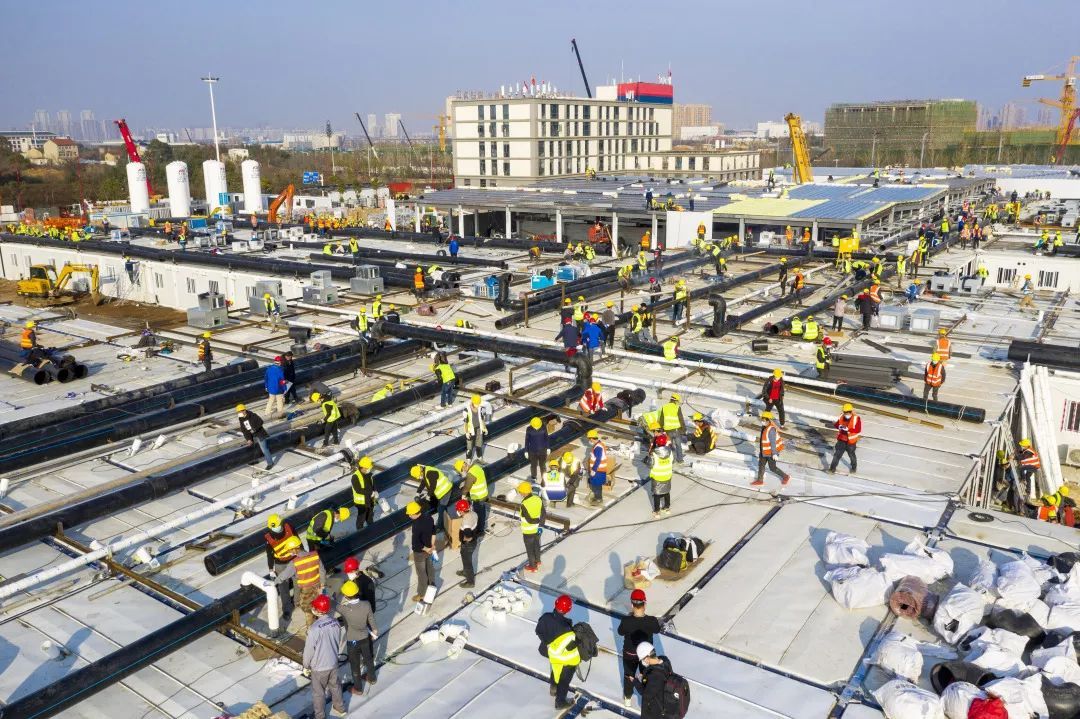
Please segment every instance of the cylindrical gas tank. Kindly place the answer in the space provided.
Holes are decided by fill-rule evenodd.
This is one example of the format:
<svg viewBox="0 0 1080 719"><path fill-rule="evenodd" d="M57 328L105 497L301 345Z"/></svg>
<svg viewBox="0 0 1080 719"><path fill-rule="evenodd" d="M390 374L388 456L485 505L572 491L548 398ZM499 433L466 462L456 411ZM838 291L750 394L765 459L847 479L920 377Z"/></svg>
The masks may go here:
<svg viewBox="0 0 1080 719"><path fill-rule="evenodd" d="M241 167L243 186L243 213L252 214L262 211L262 199L260 166L257 161L248 159L241 163Z"/></svg>
<svg viewBox="0 0 1080 719"><path fill-rule="evenodd" d="M222 162L215 160L207 160L203 162L204 185L209 213L221 206L220 195L227 192L227 185L225 167Z"/></svg>
<svg viewBox="0 0 1080 719"><path fill-rule="evenodd" d="M132 213L143 213L148 212L150 207L146 170L142 163L133 162L126 165L126 172L131 209Z"/></svg>
<svg viewBox="0 0 1080 719"><path fill-rule="evenodd" d="M191 215L191 203L190 180L186 163L182 161L173 161L166 166L169 205L170 205L170 217L185 218Z"/></svg>

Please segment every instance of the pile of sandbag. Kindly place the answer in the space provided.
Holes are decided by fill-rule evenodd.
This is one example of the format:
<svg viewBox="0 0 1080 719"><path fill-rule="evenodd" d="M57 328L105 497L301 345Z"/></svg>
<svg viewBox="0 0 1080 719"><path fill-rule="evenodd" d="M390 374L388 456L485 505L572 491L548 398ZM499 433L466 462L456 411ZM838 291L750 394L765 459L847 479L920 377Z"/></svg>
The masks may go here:
<svg viewBox="0 0 1080 719"><path fill-rule="evenodd" d="M915 577L926 585L951 575L953 568L952 558L944 550L928 547L917 538L906 546L902 554L884 554L879 561L880 569L873 568L868 558L869 546L863 539L831 531L826 537L822 560L831 567L823 577L830 585L832 596L847 609L860 609L888 604L894 584L908 577ZM921 609L921 599L916 602Z"/></svg>

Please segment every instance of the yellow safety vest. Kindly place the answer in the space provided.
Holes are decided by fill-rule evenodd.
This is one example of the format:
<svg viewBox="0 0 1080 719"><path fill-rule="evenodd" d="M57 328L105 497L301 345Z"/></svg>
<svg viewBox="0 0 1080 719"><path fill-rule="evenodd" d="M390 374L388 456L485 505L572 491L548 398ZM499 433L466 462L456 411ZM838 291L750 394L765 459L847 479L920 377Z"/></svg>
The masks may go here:
<svg viewBox="0 0 1080 719"><path fill-rule="evenodd" d="M474 502L486 500L489 496L487 479L483 468L478 465L473 465L469 470L469 474L475 477L475 481L470 488L469 495L470 500Z"/></svg>
<svg viewBox="0 0 1080 719"><path fill-rule="evenodd" d="M365 313L359 313L357 319L358 331L362 332L366 332L369 327L368 319Z"/></svg>
<svg viewBox="0 0 1080 719"><path fill-rule="evenodd" d="M444 384L456 379L456 376L452 368L449 364L444 363L436 366L435 370Z"/></svg>
<svg viewBox="0 0 1080 719"><path fill-rule="evenodd" d="M682 287L675 289L674 296L674 302L680 302L687 300L687 290Z"/></svg>
<svg viewBox="0 0 1080 719"><path fill-rule="evenodd" d="M819 326L817 322L812 320L806 322L803 336L805 340L816 340L819 334Z"/></svg>
<svg viewBox="0 0 1080 719"><path fill-rule="evenodd" d="M432 471L437 472L437 476L434 493L436 499L441 499L451 491L453 486L446 474L434 467L425 466L422 468L423 476L426 480L427 472Z"/></svg>
<svg viewBox="0 0 1080 719"><path fill-rule="evenodd" d="M372 397L372 401L378 401L384 399L390 395L390 391L384 388L374 393Z"/></svg>
<svg viewBox="0 0 1080 719"><path fill-rule="evenodd" d="M649 478L658 482L668 482L671 480L673 471L673 457L670 453L667 457L654 456L654 464L650 471Z"/></svg>
<svg viewBox="0 0 1080 719"><path fill-rule="evenodd" d="M573 317L574 321L584 321L584 311L585 304L580 302L573 305Z"/></svg>
<svg viewBox="0 0 1080 719"><path fill-rule="evenodd" d="M277 311L277 307L276 302L272 297L267 297L269 298L264 298L264 305L266 313L272 313Z"/></svg>
<svg viewBox="0 0 1080 719"><path fill-rule="evenodd" d="M631 313L630 322L630 330L633 334L641 331L643 327L643 319L640 313L636 312Z"/></svg>
<svg viewBox="0 0 1080 719"><path fill-rule="evenodd" d="M643 252L638 254L637 259L637 263L638 267L641 271L645 271L647 268L647 264L648 260L646 255Z"/></svg>
<svg viewBox="0 0 1080 719"><path fill-rule="evenodd" d="M650 430L656 430L660 429L660 410L644 413L641 415L641 419Z"/></svg>
<svg viewBox="0 0 1080 719"><path fill-rule="evenodd" d="M328 243L324 245L323 250L322 249L323 254L330 255L332 254L332 249L331 245Z"/></svg>
<svg viewBox="0 0 1080 719"><path fill-rule="evenodd" d="M321 403L326 421L327 422L335 422L341 418L341 414L340 409L336 402L332 400L327 400Z"/></svg>
<svg viewBox="0 0 1080 719"><path fill-rule="evenodd" d="M355 238L349 238L349 245L351 253L356 253L359 249L357 241Z"/></svg>
<svg viewBox="0 0 1080 719"><path fill-rule="evenodd" d="M381 300L375 300L372 304L372 316L375 320L381 318L382 314L382 304Z"/></svg>
<svg viewBox="0 0 1080 719"><path fill-rule="evenodd" d="M803 324L801 318L795 316L791 321L791 335L801 335L803 332Z"/></svg>
<svg viewBox="0 0 1080 719"><path fill-rule="evenodd" d="M520 518L521 528L522 534L527 535L536 534L539 530L539 519L542 509L542 501L537 495L531 495L524 499L521 505Z"/></svg>
<svg viewBox="0 0 1080 719"><path fill-rule="evenodd" d="M353 499L353 503L358 506L362 506L366 505L366 496L362 493L357 492L354 487L352 490ZM366 488L367 477L359 470L354 472L354 476L357 477L362 487Z"/></svg>
<svg viewBox="0 0 1080 719"><path fill-rule="evenodd" d="M662 407L660 411L662 419L662 427L665 431L678 429L680 428L679 415L679 407L676 403L669 402Z"/></svg>
<svg viewBox="0 0 1080 719"><path fill-rule="evenodd" d="M580 663L580 655L576 647L570 648L571 644L576 642L576 634L572 631L568 631L556 638L548 644L547 652L549 660L553 666L563 667L564 666L574 666Z"/></svg>
<svg viewBox="0 0 1080 719"><path fill-rule="evenodd" d="M324 536L329 534L334 524L334 512L331 510L324 510L316 514L310 521L306 533L306 538L311 541L320 541L320 536L316 533L315 529L319 524L319 519L323 518L321 522Z"/></svg>
<svg viewBox="0 0 1080 719"><path fill-rule="evenodd" d="M678 342L677 338L673 338L663 343L663 355L665 359L672 360L676 359L677 355L677 351L676 350Z"/></svg>

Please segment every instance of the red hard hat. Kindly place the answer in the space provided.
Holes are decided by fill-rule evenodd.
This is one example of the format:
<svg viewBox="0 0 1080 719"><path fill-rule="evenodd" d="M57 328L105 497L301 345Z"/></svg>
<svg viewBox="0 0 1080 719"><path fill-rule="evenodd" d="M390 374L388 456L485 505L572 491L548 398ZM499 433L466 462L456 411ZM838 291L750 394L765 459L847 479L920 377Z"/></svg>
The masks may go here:
<svg viewBox="0 0 1080 719"><path fill-rule="evenodd" d="M667 445L668 439L666 434L659 434L655 439L655 445L659 447L663 447Z"/></svg>
<svg viewBox="0 0 1080 719"><path fill-rule="evenodd" d="M275 356L274 358L274 362L280 363L283 362L283 358L280 356Z"/></svg>
<svg viewBox="0 0 1080 719"><path fill-rule="evenodd" d="M324 594L319 594L312 602L312 607L313 611L323 614L329 613L330 609L330 600L328 596Z"/></svg>
<svg viewBox="0 0 1080 719"><path fill-rule="evenodd" d="M561 614L567 614L572 609L573 605L572 599L569 595L563 594L557 598L554 605L555 611Z"/></svg>
<svg viewBox="0 0 1080 719"><path fill-rule="evenodd" d="M828 345L834 344L831 338L827 336L823 338L823 344Z"/></svg>
<svg viewBox="0 0 1080 719"><path fill-rule="evenodd" d="M464 499L459 499L455 504L455 510L462 513L469 511L470 507L469 501Z"/></svg>
<svg viewBox="0 0 1080 719"><path fill-rule="evenodd" d="M354 557L349 557L345 560L343 568L345 573L350 573L359 571L359 561Z"/></svg>
<svg viewBox="0 0 1080 719"><path fill-rule="evenodd" d="M636 589L631 592L630 601L634 603L642 603L646 602L646 596L645 592L641 589Z"/></svg>

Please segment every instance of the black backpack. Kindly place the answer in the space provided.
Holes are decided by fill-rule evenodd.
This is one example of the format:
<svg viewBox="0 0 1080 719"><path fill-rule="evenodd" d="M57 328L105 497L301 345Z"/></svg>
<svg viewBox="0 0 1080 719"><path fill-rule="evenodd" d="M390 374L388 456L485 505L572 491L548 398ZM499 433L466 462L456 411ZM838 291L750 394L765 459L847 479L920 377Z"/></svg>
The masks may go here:
<svg viewBox="0 0 1080 719"><path fill-rule="evenodd" d="M662 697L662 709L664 719L683 719L688 712L690 701L690 687L688 682L683 676L670 672L664 683Z"/></svg>
<svg viewBox="0 0 1080 719"><path fill-rule="evenodd" d="M588 623L580 622L574 625L573 630L575 634L578 653L581 661L586 662L598 656L599 652L598 638L594 631Z"/></svg>

